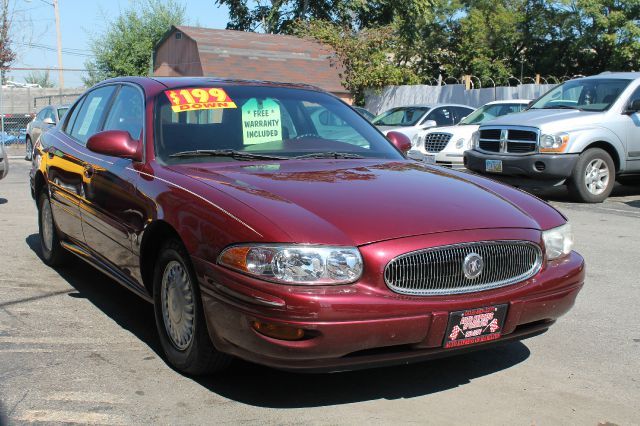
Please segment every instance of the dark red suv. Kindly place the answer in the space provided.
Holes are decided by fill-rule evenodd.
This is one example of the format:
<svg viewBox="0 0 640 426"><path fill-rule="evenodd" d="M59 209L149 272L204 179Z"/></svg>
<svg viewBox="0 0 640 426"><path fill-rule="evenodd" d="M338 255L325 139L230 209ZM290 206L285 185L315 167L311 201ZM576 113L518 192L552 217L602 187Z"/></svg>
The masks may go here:
<svg viewBox="0 0 640 426"><path fill-rule="evenodd" d="M355 111L332 95L308 86L245 81L225 81L202 78L124 78L102 82L79 98L56 128L44 134L36 146L30 183L38 205L42 256L46 263L54 266L72 254L87 261L154 305L157 327L168 362L185 373L198 374L223 368L233 356L275 367L294 370L340 370L420 360L539 334L570 309L584 281L584 260L572 250L570 226L558 211L530 195L484 178L407 160L403 154L408 144L402 135L390 133L389 140Z"/></svg>

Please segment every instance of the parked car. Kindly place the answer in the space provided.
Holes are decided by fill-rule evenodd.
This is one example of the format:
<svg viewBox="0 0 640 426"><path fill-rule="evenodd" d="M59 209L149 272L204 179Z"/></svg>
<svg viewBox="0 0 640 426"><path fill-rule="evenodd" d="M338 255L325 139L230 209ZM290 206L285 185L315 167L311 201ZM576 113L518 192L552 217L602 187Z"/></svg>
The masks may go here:
<svg viewBox="0 0 640 426"><path fill-rule="evenodd" d="M30 160L32 159L33 143L38 140L41 134L57 124L68 110L68 105L51 105L43 108L39 111L31 122L27 126L26 133L25 146L26 154L25 159Z"/></svg>
<svg viewBox="0 0 640 426"><path fill-rule="evenodd" d="M3 143L0 143L0 179L3 179L8 174L9 170L9 161L8 154Z"/></svg>
<svg viewBox="0 0 640 426"><path fill-rule="evenodd" d="M448 104L438 104L436 105L417 105L393 108L377 116L372 122L375 125L385 134L390 131L396 131L404 134L411 139L419 132L425 129L438 126L456 125L464 117L472 113L474 109L466 105Z"/></svg>
<svg viewBox="0 0 640 426"><path fill-rule="evenodd" d="M361 115L369 121L372 121L375 117L375 115L364 108L363 107L353 106L352 108L357 111Z"/></svg>
<svg viewBox="0 0 640 426"><path fill-rule="evenodd" d="M471 142L473 133L478 130L480 124L494 119L500 116L518 112L526 108L531 100L507 100L489 102L468 115L456 125L450 126L436 127L417 133L412 141L413 150L420 152L419 159L426 162L460 169L464 169L463 158L464 151L472 148Z"/></svg>
<svg viewBox="0 0 640 426"><path fill-rule="evenodd" d="M168 363L184 373L197 374L222 369L233 356L282 369L310 371L335 371L422 360L540 334L571 308L584 280L584 260L572 250L571 228L562 214L533 196L476 175L438 169L404 158L411 142L401 133L389 132L386 139L371 124L337 98L311 86L202 78L112 78L90 89L76 101L62 121L36 142L30 182L38 208L40 242L43 262L54 266L72 254L85 260L153 305L160 344ZM326 138L309 117L319 107L338 117L351 136L344 140Z"/></svg>
<svg viewBox="0 0 640 426"><path fill-rule="evenodd" d="M518 114L501 117L494 121L480 126L478 133L474 135L474 149L465 153L465 165L470 169L518 186L542 188L566 184L571 195L579 202L603 202L612 191L616 177L621 180L640 174L640 73L605 73L599 75L567 81L552 89L536 101L528 110Z"/></svg>

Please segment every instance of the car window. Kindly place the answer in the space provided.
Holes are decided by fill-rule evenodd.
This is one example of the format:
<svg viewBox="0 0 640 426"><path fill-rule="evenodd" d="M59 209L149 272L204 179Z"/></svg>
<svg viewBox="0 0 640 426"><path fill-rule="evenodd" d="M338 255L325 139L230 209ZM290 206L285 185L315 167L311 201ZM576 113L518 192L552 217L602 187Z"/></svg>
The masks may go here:
<svg viewBox="0 0 640 426"><path fill-rule="evenodd" d="M420 119L431 108L427 107L401 107L397 108L394 108L383 113L374 119L372 123L378 126L414 126Z"/></svg>
<svg viewBox="0 0 640 426"><path fill-rule="evenodd" d="M47 114L49 110L49 108L44 108L37 114L36 119L38 121L43 121Z"/></svg>
<svg viewBox="0 0 640 426"><path fill-rule="evenodd" d="M48 108L45 115L44 119L48 118L54 123L56 123L57 122L54 109L52 108Z"/></svg>
<svg viewBox="0 0 640 426"><path fill-rule="evenodd" d="M86 143L90 136L101 130L99 128L103 116L115 89L115 86L105 86L94 90L87 95L76 117L71 130L70 135L82 143Z"/></svg>
<svg viewBox="0 0 640 426"><path fill-rule="evenodd" d="M424 121L431 120L435 121L438 126L445 126L454 124L453 113L451 108L445 107L435 108L431 113L430 112Z"/></svg>
<svg viewBox="0 0 640 426"><path fill-rule="evenodd" d="M132 139L140 139L143 126L143 100L139 90L131 86L122 86L117 95L110 110L102 130L118 130L127 131L130 135Z"/></svg>
<svg viewBox="0 0 640 426"><path fill-rule="evenodd" d="M252 86L225 86L224 88L216 87L182 88L162 92L155 102L154 126L156 158L166 162L201 161L229 161L229 158L174 156L179 152L202 150L231 150L283 157L295 157L303 155L323 153L352 153L364 157L402 159L400 155L387 139L359 114L332 96L315 91L276 87ZM213 103L210 99L219 99Z"/></svg>
<svg viewBox="0 0 640 426"><path fill-rule="evenodd" d="M69 135L71 130L72 129L77 117L83 103L86 97L86 96L80 99L72 108L73 108L70 114L66 120L63 126L63 131Z"/></svg>
<svg viewBox="0 0 640 426"><path fill-rule="evenodd" d="M64 107L66 108L59 108L57 109L58 119L61 120L63 120L62 119L68 110L68 108Z"/></svg>
<svg viewBox="0 0 640 426"><path fill-rule="evenodd" d="M579 109L587 111L604 111L610 108L622 92L629 84L632 80L624 79L587 78L567 81L552 89L535 102L531 107L531 109L567 108L572 109Z"/></svg>
<svg viewBox="0 0 640 426"><path fill-rule="evenodd" d="M630 97L628 103L629 104L636 100L640 100L640 87L638 87L633 93Z"/></svg>

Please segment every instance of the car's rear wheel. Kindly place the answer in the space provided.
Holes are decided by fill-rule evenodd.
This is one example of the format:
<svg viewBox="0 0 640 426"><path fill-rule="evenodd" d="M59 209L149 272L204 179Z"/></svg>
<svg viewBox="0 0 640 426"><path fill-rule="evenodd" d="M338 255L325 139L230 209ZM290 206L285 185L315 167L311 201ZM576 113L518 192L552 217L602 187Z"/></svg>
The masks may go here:
<svg viewBox="0 0 640 426"><path fill-rule="evenodd" d="M216 350L209 338L198 287L194 272L185 249L177 240L170 240L161 248L155 265L153 286L155 318L162 348L169 363L181 372L193 375L198 375L215 372L226 368L231 361L231 357Z"/></svg>
<svg viewBox="0 0 640 426"><path fill-rule="evenodd" d="M604 201L610 194L613 189L615 181L615 167L611 156L604 150L597 148L592 148L582 153L579 158L573 170L568 186L570 194L576 201L590 203L599 203Z"/></svg>
<svg viewBox="0 0 640 426"><path fill-rule="evenodd" d="M62 246L61 246L51 207L51 203L46 191L42 191L39 196L38 212L39 224L39 233L41 249L41 255L44 262L50 266L58 266L64 263L68 254Z"/></svg>
<svg viewBox="0 0 640 426"><path fill-rule="evenodd" d="M32 160L33 148L32 142L30 137L28 135L26 138L25 148L26 152L25 156L25 160L31 161Z"/></svg>

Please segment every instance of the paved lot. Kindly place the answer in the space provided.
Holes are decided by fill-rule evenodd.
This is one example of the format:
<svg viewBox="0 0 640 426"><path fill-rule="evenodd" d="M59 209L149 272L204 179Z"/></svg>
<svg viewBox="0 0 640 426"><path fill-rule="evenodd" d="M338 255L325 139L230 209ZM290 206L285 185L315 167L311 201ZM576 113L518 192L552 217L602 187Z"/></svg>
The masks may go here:
<svg viewBox="0 0 640 426"><path fill-rule="evenodd" d="M162 361L154 329L151 307L79 261L66 269L52 270L39 261L36 212L28 191L28 163L13 159L11 174L0 182L0 405L9 424L71 422L87 424L195 424L199 423L300 424L430 424L557 425L640 424L640 331L638 325L640 298L639 260L640 242L640 188L618 187L613 197L601 206L569 204L562 190L546 195L572 220L576 237L576 249L586 257L588 265L587 283L574 309L546 334L528 340L454 358L406 366L331 375L297 375L241 363L224 375L196 380L179 375Z"/></svg>

